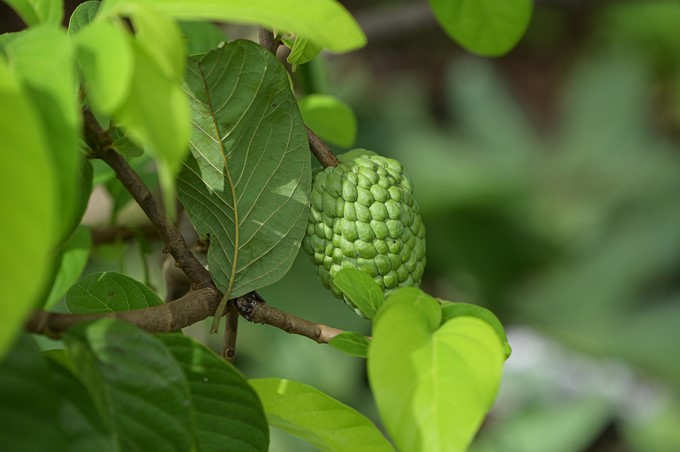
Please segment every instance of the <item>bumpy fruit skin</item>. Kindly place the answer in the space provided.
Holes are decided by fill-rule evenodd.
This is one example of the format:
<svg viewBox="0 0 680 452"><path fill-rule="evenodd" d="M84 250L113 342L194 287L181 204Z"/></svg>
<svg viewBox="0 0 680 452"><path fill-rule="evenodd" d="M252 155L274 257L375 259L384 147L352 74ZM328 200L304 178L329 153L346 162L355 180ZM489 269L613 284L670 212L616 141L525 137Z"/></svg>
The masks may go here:
<svg viewBox="0 0 680 452"><path fill-rule="evenodd" d="M351 267L368 273L380 286L386 294L400 287L419 286L425 265L425 227L421 220L418 205L414 199L411 181L403 172L402 165L397 161L363 149L358 149L338 156L339 166L326 168L315 175L313 183L311 211L302 248L310 255L323 285L332 291L336 297L343 299L342 293L332 284L335 274L342 268ZM348 299L346 303L361 315Z"/></svg>

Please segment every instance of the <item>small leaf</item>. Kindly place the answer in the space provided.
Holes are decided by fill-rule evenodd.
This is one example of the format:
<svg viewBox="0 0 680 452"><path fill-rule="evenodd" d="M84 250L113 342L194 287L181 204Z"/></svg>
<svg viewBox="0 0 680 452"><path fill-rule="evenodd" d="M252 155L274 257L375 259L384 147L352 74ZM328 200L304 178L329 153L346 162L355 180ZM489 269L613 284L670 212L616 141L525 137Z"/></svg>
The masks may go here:
<svg viewBox="0 0 680 452"><path fill-rule="evenodd" d="M384 297L379 285L367 273L351 268L344 268L339 271L333 279L333 283L364 315L367 319L373 319L384 302Z"/></svg>
<svg viewBox="0 0 680 452"><path fill-rule="evenodd" d="M47 309L55 305L66 293L69 289L80 277L87 263L90 254L92 243L89 229L83 226L78 226L74 233L63 246L60 252L57 274L49 295L45 304L45 308Z"/></svg>
<svg viewBox="0 0 680 452"><path fill-rule="evenodd" d="M307 37L320 46L336 52L345 52L362 47L366 41L364 33L350 14L342 5L334 0L316 0L312 2L305 0L288 0L284 2L273 0L231 0L227 2L223 0L146 0L154 9L181 20L207 20L231 22L259 25L278 30L287 30ZM109 16L121 13L141 1L137 0L106 0L102 5L102 14Z"/></svg>
<svg viewBox="0 0 680 452"><path fill-rule="evenodd" d="M199 450L266 451L269 443L269 431L262 405L253 389L237 370L204 346L186 337L173 334L161 334L157 336L165 345L179 363L190 386L192 408L196 426L196 434Z"/></svg>
<svg viewBox="0 0 680 452"><path fill-rule="evenodd" d="M368 338L360 334L352 332L343 332L331 339L328 344L334 348L350 355L363 358L367 358L368 349L370 342Z"/></svg>
<svg viewBox="0 0 680 452"><path fill-rule="evenodd" d="M294 41L289 55L287 58L288 63L296 65L307 63L316 57L321 51L322 47L317 45L305 37L301 36L297 36Z"/></svg>
<svg viewBox="0 0 680 452"><path fill-rule="evenodd" d="M499 386L504 360L502 345L497 334L487 322L471 317L456 317L442 324L441 308L438 302L418 289L410 288L397 291L388 298L373 323L373 337L369 348L368 363L369 380L383 421L400 450L444 450L465 451L492 405Z"/></svg>
<svg viewBox="0 0 680 452"><path fill-rule="evenodd" d="M72 14L69 20L68 33L71 35L77 32L91 22L96 15L101 4L100 0L89 0L78 5Z"/></svg>
<svg viewBox="0 0 680 452"><path fill-rule="evenodd" d="M211 274L218 288L231 298L239 296L277 281L288 271L298 251L307 222L311 177L307 136L296 106L285 69L269 52L251 41L235 41L190 61L186 81L193 111L193 131L190 142L191 151L178 178L177 184L179 197L199 234L211 238L208 259Z"/></svg>
<svg viewBox="0 0 680 452"><path fill-rule="evenodd" d="M0 176L4 189L0 191L0 212L11 212L11 221L0 221L0 235L3 239L2 256L0 263L0 283L4 289L3 295L8 301L0 303L0 360L15 336L23 326L23 319L36 304L51 276L51 266L45 264L53 259L53 250L58 240L60 229L56 198L58 170L52 163L52 156L46 142L39 118L33 111L29 100L22 90L16 77L10 72L4 59L0 58L0 131L3 145L3 162L0 166Z"/></svg>
<svg viewBox="0 0 680 452"><path fill-rule="evenodd" d="M527 28L532 12L532 0L430 0L430 4L437 20L447 33L460 44L467 49L478 54L490 56L497 56L508 52L519 40Z"/></svg>
<svg viewBox="0 0 680 452"><path fill-rule="evenodd" d="M508 342L504 327L498 318L489 310L478 305L466 303L444 302L442 306L442 325L454 317L470 316L478 318L488 323L494 330L497 334L503 345L506 359L511 355L511 348Z"/></svg>
<svg viewBox="0 0 680 452"><path fill-rule="evenodd" d="M261 399L270 425L304 439L322 451L394 451L392 447L372 422L360 413L312 387L298 382L282 379L269 378L265 379L251 379L249 382Z"/></svg>
<svg viewBox="0 0 680 452"><path fill-rule="evenodd" d="M195 450L194 425L190 410L191 398L188 384L181 368L161 341L126 323L110 319L103 319L95 322L79 325L69 330L63 339L67 352L71 357L79 379L87 389L105 423L117 438L121 449L144 450Z"/></svg>
<svg viewBox="0 0 680 452"><path fill-rule="evenodd" d="M134 310L162 304L164 303L157 294L143 284L127 276L113 272L94 273L88 276L69 289L66 295L66 304L71 313L80 314L102 313Z"/></svg>
<svg viewBox="0 0 680 452"><path fill-rule="evenodd" d="M55 25L59 25L62 20L64 7L63 0L3 0L12 7L27 25L32 26L37 24L44 23Z"/></svg>
<svg viewBox="0 0 680 452"><path fill-rule="evenodd" d="M221 28L209 22L179 22L179 26L183 34L187 40L187 55L197 55L206 53L211 50L216 49L220 43L227 41L227 36Z"/></svg>
<svg viewBox="0 0 680 452"><path fill-rule="evenodd" d="M104 21L94 21L73 34L73 38L76 45L78 62L82 71L90 103L94 111L101 115L110 116L119 108L128 97L131 87L134 68L134 57L129 37L121 24Z"/></svg>
<svg viewBox="0 0 680 452"><path fill-rule="evenodd" d="M355 115L349 106L333 96L317 94L313 94L304 97L298 101L301 114L306 125L322 138L332 143L345 147L350 147L355 142L357 131L357 123Z"/></svg>

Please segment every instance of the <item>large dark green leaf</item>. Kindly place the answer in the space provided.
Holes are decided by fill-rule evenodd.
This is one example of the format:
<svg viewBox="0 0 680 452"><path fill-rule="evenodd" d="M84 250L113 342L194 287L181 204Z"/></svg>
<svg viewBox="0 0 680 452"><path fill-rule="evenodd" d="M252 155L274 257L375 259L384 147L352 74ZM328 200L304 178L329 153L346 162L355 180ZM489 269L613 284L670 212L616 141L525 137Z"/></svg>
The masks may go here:
<svg viewBox="0 0 680 452"><path fill-rule="evenodd" d="M178 194L199 234L210 239L208 258L211 274L218 287L233 298L277 281L288 271L299 249L307 219L311 176L309 153L306 134L284 67L265 49L249 41L236 41L190 61L186 81L193 112L193 131L190 141L191 154L186 160L178 180Z"/></svg>
<svg viewBox="0 0 680 452"><path fill-rule="evenodd" d="M39 450L52 450L57 451L66 450L65 436L58 426L59 404L57 393L50 376L48 365L39 354L36 346L28 335L21 335L0 366L0 438L0 450L6 451L29 452Z"/></svg>
<svg viewBox="0 0 680 452"><path fill-rule="evenodd" d="M262 401L270 424L287 432L305 439L322 451L393 451L393 448L372 422L360 413L316 389L305 384L283 379L268 378L249 380Z"/></svg>
<svg viewBox="0 0 680 452"><path fill-rule="evenodd" d="M87 389L106 425L116 436L122 450L187 451L195 448L194 430L195 426L190 408L191 396L188 384L181 368L161 341L128 324L110 319L103 319L96 322L80 325L70 330L64 338L67 351L72 360L79 379Z"/></svg>
<svg viewBox="0 0 680 452"><path fill-rule="evenodd" d="M204 451L222 450L245 451L266 451L268 446L269 431L262 405L254 391L240 373L230 364L226 362L209 349L186 337L172 334L163 334L158 336L179 363L189 383L191 395L191 406L193 410L196 428L196 436L199 448Z"/></svg>
<svg viewBox="0 0 680 452"><path fill-rule="evenodd" d="M72 313L82 314L103 313L134 310L162 304L163 302L156 293L145 285L125 275L113 272L103 272L89 275L68 290L66 297L66 305Z"/></svg>

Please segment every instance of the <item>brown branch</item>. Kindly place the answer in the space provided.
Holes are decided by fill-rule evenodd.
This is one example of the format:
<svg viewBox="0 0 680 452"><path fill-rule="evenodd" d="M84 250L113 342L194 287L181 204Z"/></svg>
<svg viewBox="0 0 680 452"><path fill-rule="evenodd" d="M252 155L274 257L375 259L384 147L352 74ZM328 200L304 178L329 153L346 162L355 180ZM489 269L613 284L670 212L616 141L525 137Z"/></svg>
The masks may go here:
<svg viewBox="0 0 680 452"><path fill-rule="evenodd" d="M266 324L279 328L291 334L295 334L304 336L314 340L318 343L327 343L333 338L344 331L338 329L310 321L282 311L267 304L264 299L256 292L252 292L244 296L237 298L236 302L240 315L250 322Z"/></svg>
<svg viewBox="0 0 680 452"><path fill-rule="evenodd" d="M158 232L165 245L164 252L169 252L175 259L176 265L180 267L191 281L194 289L213 286L212 280L209 272L192 253L179 231L169 222L162 206L156 199L124 158L110 147L111 139L108 133L103 131L91 113L86 111L85 116L85 135L87 142L95 156L103 160L111 167L122 184L129 192L145 213Z"/></svg>
<svg viewBox="0 0 680 452"><path fill-rule="evenodd" d="M32 312L25 325L27 331L58 339L70 328L80 323L105 318L114 318L128 322L148 332L164 332L177 331L213 315L222 297L221 293L213 287L207 287L190 292L183 297L172 302L143 309L111 313L91 314L65 314L36 310Z"/></svg>
<svg viewBox="0 0 680 452"><path fill-rule="evenodd" d="M267 50L276 56L276 51L279 45L274 36L271 30L261 27L258 31L259 44Z"/></svg>
<svg viewBox="0 0 680 452"><path fill-rule="evenodd" d="M325 167L333 167L339 165L340 162L327 145L310 129L306 127L308 137L311 151L322 165Z"/></svg>

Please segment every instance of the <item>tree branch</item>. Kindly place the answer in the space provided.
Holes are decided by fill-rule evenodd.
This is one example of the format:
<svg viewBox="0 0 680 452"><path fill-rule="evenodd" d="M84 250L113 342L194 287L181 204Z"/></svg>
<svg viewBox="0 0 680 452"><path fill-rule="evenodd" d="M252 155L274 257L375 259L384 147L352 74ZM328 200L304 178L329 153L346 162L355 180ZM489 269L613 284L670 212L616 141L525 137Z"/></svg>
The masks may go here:
<svg viewBox="0 0 680 452"><path fill-rule="evenodd" d="M164 252L169 252L175 259L176 265L180 267L190 280L194 289L214 286L209 272L192 253L179 231L168 221L163 208L160 203L156 200L140 178L123 157L110 147L111 140L109 134L101 128L91 113L88 110L85 114L85 137L95 156L103 160L111 167L122 184L129 192L145 213L158 232L165 245Z"/></svg>
<svg viewBox="0 0 680 452"><path fill-rule="evenodd" d="M320 163L325 167L333 167L339 165L340 162L327 145L308 127L306 127L308 137L310 146L310 149Z"/></svg>
<svg viewBox="0 0 680 452"><path fill-rule="evenodd" d="M258 30L258 36L260 45L273 54L276 55L276 51L279 45L275 39L272 31L261 26Z"/></svg>

